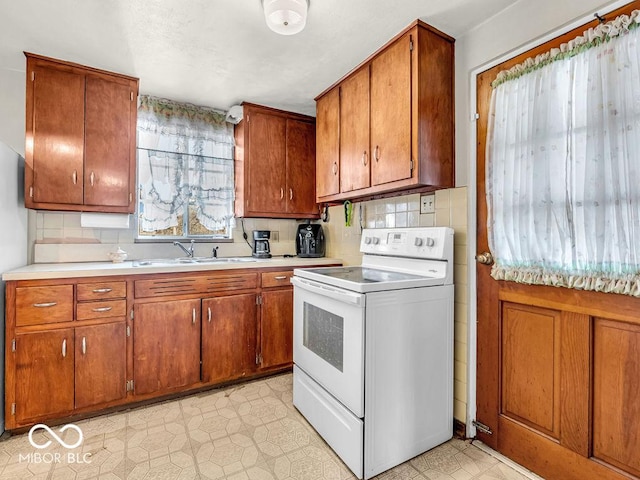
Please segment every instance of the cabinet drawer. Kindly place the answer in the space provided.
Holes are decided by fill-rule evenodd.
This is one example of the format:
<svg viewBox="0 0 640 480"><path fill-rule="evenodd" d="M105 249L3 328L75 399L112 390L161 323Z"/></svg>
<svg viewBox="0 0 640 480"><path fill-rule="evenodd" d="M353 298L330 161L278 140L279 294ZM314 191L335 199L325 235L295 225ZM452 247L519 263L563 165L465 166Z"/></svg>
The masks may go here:
<svg viewBox="0 0 640 480"><path fill-rule="evenodd" d="M16 288L16 326L22 326L51 323L73 321L73 285L57 285L55 286L31 287L20 287Z"/></svg>
<svg viewBox="0 0 640 480"><path fill-rule="evenodd" d="M257 288L258 279L256 273L239 274L233 273L216 273L205 276L191 277L178 277L174 276L145 280L139 280L134 282L135 298L167 296L172 295L195 294L201 294L253 289Z"/></svg>
<svg viewBox="0 0 640 480"><path fill-rule="evenodd" d="M261 274L262 287L265 288L285 286L291 286L290 279L293 275L293 270L285 270L287 271L270 272Z"/></svg>
<svg viewBox="0 0 640 480"><path fill-rule="evenodd" d="M110 301L102 301L82 303L77 304L77 320L84 320L109 317L122 317L126 315L126 300L114 300Z"/></svg>
<svg viewBox="0 0 640 480"><path fill-rule="evenodd" d="M123 280L119 282L105 282L97 283L77 284L77 301L87 301L107 299L124 298L126 297L126 284Z"/></svg>

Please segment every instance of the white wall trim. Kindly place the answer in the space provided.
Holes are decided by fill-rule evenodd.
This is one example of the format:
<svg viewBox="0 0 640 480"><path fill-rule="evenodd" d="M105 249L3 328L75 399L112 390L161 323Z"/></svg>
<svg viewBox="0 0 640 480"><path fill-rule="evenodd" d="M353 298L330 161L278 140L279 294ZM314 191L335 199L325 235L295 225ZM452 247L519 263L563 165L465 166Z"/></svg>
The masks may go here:
<svg viewBox="0 0 640 480"><path fill-rule="evenodd" d="M478 75L488 69L518 55L555 38L593 20L593 14L581 17L525 44L475 68L470 72L469 99L469 111L472 117L468 119L472 124L469 137L468 217L468 259L467 263L469 283L468 309L467 356L467 397L466 436L472 438L476 436L476 430L472 423L476 418L477 330L477 298L476 265L475 259L477 230L476 226L477 216L476 188L477 178L477 137L475 128L477 107L476 97L477 91L476 84ZM631 0L617 0L596 11L600 15L605 15L629 3Z"/></svg>

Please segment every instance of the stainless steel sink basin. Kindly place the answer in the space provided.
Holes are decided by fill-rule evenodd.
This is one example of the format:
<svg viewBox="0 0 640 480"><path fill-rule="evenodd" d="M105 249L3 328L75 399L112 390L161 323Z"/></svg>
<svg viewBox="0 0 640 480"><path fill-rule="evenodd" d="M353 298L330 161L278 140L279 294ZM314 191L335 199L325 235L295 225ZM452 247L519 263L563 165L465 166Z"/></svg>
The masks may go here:
<svg viewBox="0 0 640 480"><path fill-rule="evenodd" d="M182 265L187 264L206 264L248 262L255 262L256 259L249 257L226 257L222 258L210 257L181 257L177 258L167 258L145 259L132 262L134 267L154 266Z"/></svg>

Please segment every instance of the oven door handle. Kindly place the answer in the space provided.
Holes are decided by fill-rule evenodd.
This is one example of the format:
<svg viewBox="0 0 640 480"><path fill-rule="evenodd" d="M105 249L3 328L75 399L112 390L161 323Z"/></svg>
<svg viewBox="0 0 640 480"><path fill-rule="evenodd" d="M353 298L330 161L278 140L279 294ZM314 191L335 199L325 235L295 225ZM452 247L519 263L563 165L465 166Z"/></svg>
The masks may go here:
<svg viewBox="0 0 640 480"><path fill-rule="evenodd" d="M296 287L324 296L349 304L360 306L364 306L364 295L359 293L349 291L302 279L295 276L291 278L291 283Z"/></svg>

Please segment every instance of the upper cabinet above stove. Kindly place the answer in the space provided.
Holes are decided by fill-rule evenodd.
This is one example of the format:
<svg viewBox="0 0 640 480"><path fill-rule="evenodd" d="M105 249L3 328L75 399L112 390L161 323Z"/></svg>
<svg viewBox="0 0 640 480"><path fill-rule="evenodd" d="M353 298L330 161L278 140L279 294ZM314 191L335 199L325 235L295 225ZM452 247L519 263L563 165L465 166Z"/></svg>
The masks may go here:
<svg viewBox="0 0 640 480"><path fill-rule="evenodd" d="M135 156L138 79L27 53L25 204L27 208L50 210L64 210L133 213L135 205Z"/></svg>
<svg viewBox="0 0 640 480"><path fill-rule="evenodd" d="M408 190L449 188L454 186L454 39L418 20L412 24L366 61L317 98L317 172L316 201L321 202L336 201Z"/></svg>
<svg viewBox="0 0 640 480"><path fill-rule="evenodd" d="M243 119L235 128L235 179L236 185L235 214L239 217L298 218L319 218L319 213L315 200L315 118L248 103L243 103Z"/></svg>

